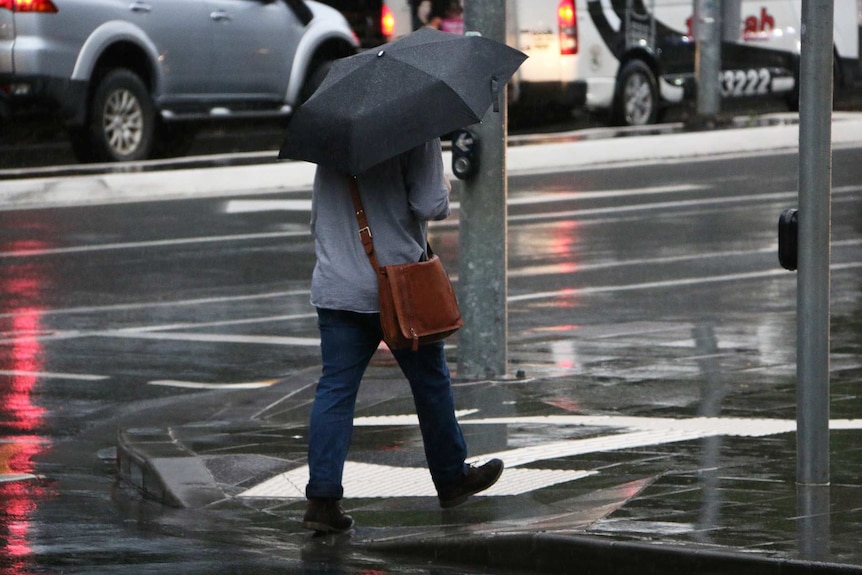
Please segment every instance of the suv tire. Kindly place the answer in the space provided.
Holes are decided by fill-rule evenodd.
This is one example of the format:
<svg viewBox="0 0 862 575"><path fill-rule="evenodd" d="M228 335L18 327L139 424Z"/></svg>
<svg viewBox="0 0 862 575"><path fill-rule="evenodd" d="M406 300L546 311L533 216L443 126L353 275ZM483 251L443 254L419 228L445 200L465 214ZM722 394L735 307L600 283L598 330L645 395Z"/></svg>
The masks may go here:
<svg viewBox="0 0 862 575"><path fill-rule="evenodd" d="M331 60L323 60L313 64L313 67L306 77L306 80L302 87L300 97L300 103L307 101L321 85L335 62Z"/></svg>
<svg viewBox="0 0 862 575"><path fill-rule="evenodd" d="M148 90L137 75L127 69L112 69L102 76L94 90L89 104L87 125L83 129L72 132L71 139L75 154L82 161L134 161L148 158L154 143L156 126L155 110Z"/></svg>

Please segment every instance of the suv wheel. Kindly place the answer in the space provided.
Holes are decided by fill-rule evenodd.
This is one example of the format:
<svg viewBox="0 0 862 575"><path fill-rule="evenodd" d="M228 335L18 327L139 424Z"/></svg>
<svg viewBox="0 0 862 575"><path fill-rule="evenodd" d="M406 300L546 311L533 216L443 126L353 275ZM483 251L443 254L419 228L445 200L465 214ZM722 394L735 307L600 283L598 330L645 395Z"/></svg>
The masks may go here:
<svg viewBox="0 0 862 575"><path fill-rule="evenodd" d="M129 70L115 68L102 77L95 89L90 103L88 124L84 129L72 134L72 143L76 154L82 161L129 161L147 159L154 144L154 135L156 126L154 106L147 90L140 78Z"/></svg>
<svg viewBox="0 0 862 575"><path fill-rule="evenodd" d="M624 66L618 78L613 113L615 123L625 126L635 126L653 124L657 121L658 113L658 93L656 80L650 68L640 60L632 60Z"/></svg>
<svg viewBox="0 0 862 575"><path fill-rule="evenodd" d="M320 86L323 82L334 62L330 60L324 60L314 64L301 89L300 100L302 104L309 99Z"/></svg>

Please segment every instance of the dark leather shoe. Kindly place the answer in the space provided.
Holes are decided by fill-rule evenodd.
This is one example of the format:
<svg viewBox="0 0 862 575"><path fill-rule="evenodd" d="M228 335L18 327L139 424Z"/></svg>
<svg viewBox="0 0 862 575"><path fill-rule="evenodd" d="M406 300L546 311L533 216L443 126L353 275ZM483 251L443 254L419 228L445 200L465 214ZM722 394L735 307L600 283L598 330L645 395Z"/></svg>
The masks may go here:
<svg viewBox="0 0 862 575"><path fill-rule="evenodd" d="M344 513L339 500L335 499L309 499L307 509L302 522L303 528L310 529L317 532L328 533L342 533L347 531L353 527L354 521L352 517Z"/></svg>
<svg viewBox="0 0 862 575"><path fill-rule="evenodd" d="M478 467L470 466L464 479L458 484L438 490L438 497L441 508L447 508L454 507L463 503L472 495L487 489L497 482L502 473L504 465L500 459L493 459Z"/></svg>

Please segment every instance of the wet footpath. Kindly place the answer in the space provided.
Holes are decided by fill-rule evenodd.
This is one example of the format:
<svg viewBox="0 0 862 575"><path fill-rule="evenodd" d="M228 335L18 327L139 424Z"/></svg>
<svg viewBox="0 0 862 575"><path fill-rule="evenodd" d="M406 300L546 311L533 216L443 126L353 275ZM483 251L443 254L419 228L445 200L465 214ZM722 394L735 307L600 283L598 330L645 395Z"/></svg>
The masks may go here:
<svg viewBox="0 0 862 575"><path fill-rule="evenodd" d="M862 363L858 351L858 327L834 334L833 348L846 350L833 361L829 485L798 485L795 365L793 353L752 353L742 334L734 349L716 349L714 327L671 321L645 310L643 321L609 325L594 323L566 334L572 355L568 370L558 333L535 333L529 338L519 337L509 349L512 374L492 380L466 381L453 372L457 408L472 458L479 462L497 456L507 467L495 487L454 509L440 510L427 470L408 386L385 347L374 357L359 394L352 448L345 471L345 508L357 522L349 535L314 537L299 526L305 506L307 424L318 369L296 372L266 388L198 393L178 399L173 411L187 415L177 423L165 414L141 414L118 430L118 463L121 479L166 506L223 512L238 508L262 513L292 536L305 539L323 554L337 546L433 565L454 565L486 572L582 573L732 573L741 574L862 573ZM722 332L745 334L753 318L742 310L722 317ZM836 315L859 319L857 304L845 299L836 302ZM448 349L453 371L457 366L457 335Z"/></svg>

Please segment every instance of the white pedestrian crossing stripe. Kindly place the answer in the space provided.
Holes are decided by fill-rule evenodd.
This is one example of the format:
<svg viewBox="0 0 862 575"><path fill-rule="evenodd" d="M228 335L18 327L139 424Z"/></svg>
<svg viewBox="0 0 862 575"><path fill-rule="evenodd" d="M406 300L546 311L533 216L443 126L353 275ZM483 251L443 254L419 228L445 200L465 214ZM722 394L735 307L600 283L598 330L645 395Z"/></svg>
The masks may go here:
<svg viewBox="0 0 862 575"><path fill-rule="evenodd" d="M482 455L482 459L501 458L507 468L496 485L478 495L483 496L507 496L523 494L598 474L598 470L522 469L518 467L538 462L600 452L605 452L720 436L759 437L795 432L797 423L793 420L742 418L714 418L706 417L682 419L620 416L592 416L561 415L555 416L514 417L462 419L462 425L534 425L587 426L613 430L609 433L581 439L559 440ZM356 498L437 496L427 469L381 465L347 461L342 482L346 497ZM269 479L241 493L238 497L284 499L304 498L304 491L309 475L307 465ZM419 422L414 414L357 418L353 423L358 427L416 426ZM862 419L830 421L830 429L862 430ZM475 411L459 412L461 418L475 415Z"/></svg>
<svg viewBox="0 0 862 575"><path fill-rule="evenodd" d="M343 484L345 495L354 498L403 497L414 497L437 496L427 468L397 467L348 461L345 466ZM505 471L497 483L481 495L502 496L518 495L546 487L582 478L595 473L588 471L526 469L510 469ZM240 494L239 497L260 498L305 498L304 491L309 476L308 467L304 466L272 478Z"/></svg>

